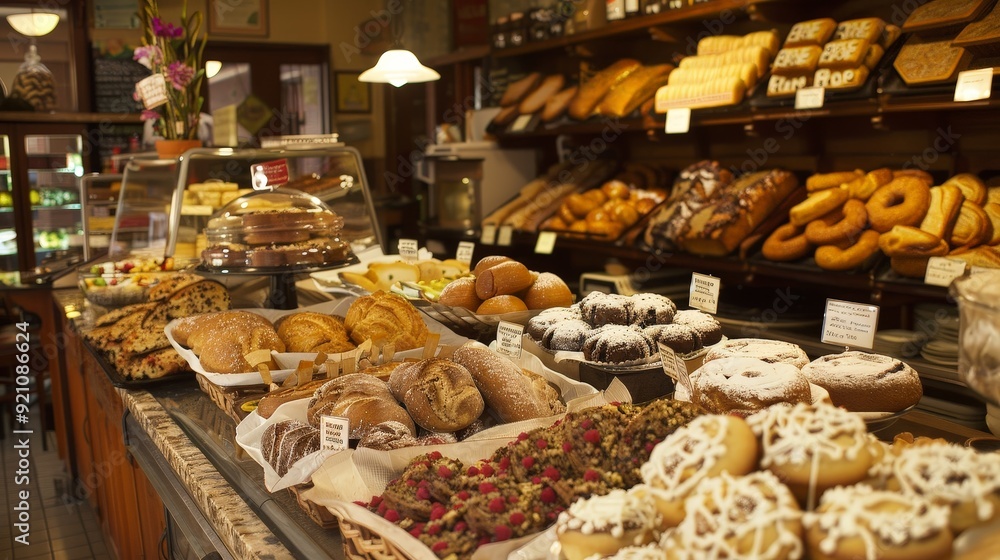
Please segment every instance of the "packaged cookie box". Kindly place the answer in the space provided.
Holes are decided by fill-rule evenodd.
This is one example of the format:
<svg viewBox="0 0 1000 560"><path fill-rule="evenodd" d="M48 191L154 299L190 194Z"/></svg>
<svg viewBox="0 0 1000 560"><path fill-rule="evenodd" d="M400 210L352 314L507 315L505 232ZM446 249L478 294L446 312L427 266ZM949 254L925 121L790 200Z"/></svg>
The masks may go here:
<svg viewBox="0 0 1000 560"><path fill-rule="evenodd" d="M263 384L264 380L259 372L235 373L217 373L205 371L198 357L194 352L178 343L171 333L179 320L173 320L164 329L169 341L175 350L185 359L192 370L204 377L210 383L224 387L248 386ZM292 310L280 310L257 308L244 310L262 315L273 323L284 316L294 313L309 311L344 317L353 302L358 299L355 295L337 300ZM313 353L285 353L273 352L272 357L280 369L270 371L273 382L280 383L293 373L300 360L311 360L317 356ZM439 344L443 346L459 346L469 341L467 338L457 335L443 325L428 317L421 315L430 333L440 335ZM422 348L397 353L399 359L420 357Z"/></svg>
<svg viewBox="0 0 1000 560"><path fill-rule="evenodd" d="M284 476L280 476L263 457L260 446L261 437L268 426L289 419L307 423L308 398L282 404L267 420L253 412L237 426L236 440L263 469L265 474L265 486L272 492L311 480L318 487L324 488L328 499L350 501L367 500L383 491L387 483L398 475L413 457L434 450L470 463L482 457L489 456L494 450L516 438L518 434L539 427L549 426L558 416L498 425L480 432L462 441L450 444L413 446L390 451L361 448L337 452L325 450L305 456L293 465ZM524 352L519 360L514 360L519 366L542 376L559 390L561 399L570 411L604 403L604 396L591 386L568 378L544 366L536 356ZM628 401L628 394L620 390L612 397L616 401ZM316 471L322 467L322 480L317 479Z"/></svg>

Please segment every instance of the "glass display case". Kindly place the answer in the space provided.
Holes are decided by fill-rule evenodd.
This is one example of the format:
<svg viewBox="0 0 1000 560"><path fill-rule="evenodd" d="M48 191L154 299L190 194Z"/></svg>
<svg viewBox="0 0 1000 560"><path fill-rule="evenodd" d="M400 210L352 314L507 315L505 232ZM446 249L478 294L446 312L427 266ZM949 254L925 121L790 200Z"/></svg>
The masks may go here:
<svg viewBox="0 0 1000 560"><path fill-rule="evenodd" d="M83 217L80 192L80 178L84 175L83 156L83 140L81 135L29 135L24 137L31 217L32 244L36 266L44 268L63 268L67 262L77 261L83 257L84 250Z"/></svg>
<svg viewBox="0 0 1000 560"><path fill-rule="evenodd" d="M10 138L6 135L0 135L0 270L7 271L18 271L17 254L15 211L13 205L13 187L11 173L11 165L12 159L10 151Z"/></svg>
<svg viewBox="0 0 1000 560"><path fill-rule="evenodd" d="M88 261L95 257L108 252L111 238L114 228L118 197L121 188L122 180L122 174L107 174L91 173L81 178L81 197L84 217L83 226L85 240L84 247L84 260Z"/></svg>

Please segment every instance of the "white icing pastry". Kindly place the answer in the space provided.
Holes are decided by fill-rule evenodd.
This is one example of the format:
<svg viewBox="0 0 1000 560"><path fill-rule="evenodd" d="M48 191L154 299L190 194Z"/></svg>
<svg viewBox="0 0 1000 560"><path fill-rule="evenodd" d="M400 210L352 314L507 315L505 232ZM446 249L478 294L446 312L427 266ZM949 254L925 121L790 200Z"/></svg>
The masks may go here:
<svg viewBox="0 0 1000 560"><path fill-rule="evenodd" d="M752 415L747 420L756 435L761 438L763 454L761 465L765 467L784 464L807 465L816 458L843 459L853 460L868 445L866 426L861 417L831 405L821 403L814 405L798 404L794 406L774 406ZM852 436L854 440L850 445L844 446L834 440L845 435Z"/></svg>
<svg viewBox="0 0 1000 560"><path fill-rule="evenodd" d="M995 516L995 493L1000 492L1000 456L994 453L981 454L972 449L950 444L940 443L931 445L911 447L903 450L892 465L893 478L898 484L902 492L924 496L936 504L955 507L963 503L973 503L978 520L986 520Z"/></svg>
<svg viewBox="0 0 1000 560"><path fill-rule="evenodd" d="M557 533L576 531L584 534L607 533L616 538L622 538L628 530L651 530L656 520L656 510L652 502L636 493L616 489L603 496L595 496L574 502L568 509L560 514L557 523Z"/></svg>
<svg viewBox="0 0 1000 560"><path fill-rule="evenodd" d="M723 417L708 415L695 418L688 424L678 429L654 447L648 461L641 466L640 471L643 480L651 493L667 501L677 500L687 495L709 474L709 470L723 457L727 450L723 443L727 435L725 422Z"/></svg>

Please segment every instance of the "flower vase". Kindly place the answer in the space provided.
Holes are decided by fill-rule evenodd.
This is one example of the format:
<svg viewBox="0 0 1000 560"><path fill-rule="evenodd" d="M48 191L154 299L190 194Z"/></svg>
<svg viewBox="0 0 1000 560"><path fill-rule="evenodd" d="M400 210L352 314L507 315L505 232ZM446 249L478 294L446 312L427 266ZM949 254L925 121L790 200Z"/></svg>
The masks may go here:
<svg viewBox="0 0 1000 560"><path fill-rule="evenodd" d="M176 159L189 149L202 147L203 141L196 139L179 139L175 140L157 140L154 144L159 159Z"/></svg>

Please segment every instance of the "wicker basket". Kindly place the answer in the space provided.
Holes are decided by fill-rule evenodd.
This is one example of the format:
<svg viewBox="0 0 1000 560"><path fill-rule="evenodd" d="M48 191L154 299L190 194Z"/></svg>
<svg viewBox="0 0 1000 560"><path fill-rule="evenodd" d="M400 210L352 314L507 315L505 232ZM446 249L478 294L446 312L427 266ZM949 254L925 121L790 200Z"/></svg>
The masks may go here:
<svg viewBox="0 0 1000 560"><path fill-rule="evenodd" d="M325 529L333 529L338 527L338 519L328 508L318 505L305 497L303 493L314 486L310 483L290 486L289 490L295 498L298 505L310 518L313 522Z"/></svg>
<svg viewBox="0 0 1000 560"><path fill-rule="evenodd" d="M411 557L384 540L377 534L364 527L342 518L338 518L346 558L352 560L410 560Z"/></svg>
<svg viewBox="0 0 1000 560"><path fill-rule="evenodd" d="M248 412L242 410L241 405L248 400L257 399L268 391L264 384L248 386L224 387L213 384L204 376L200 374L195 374L201 390L209 396L211 400L238 424L247 416Z"/></svg>

